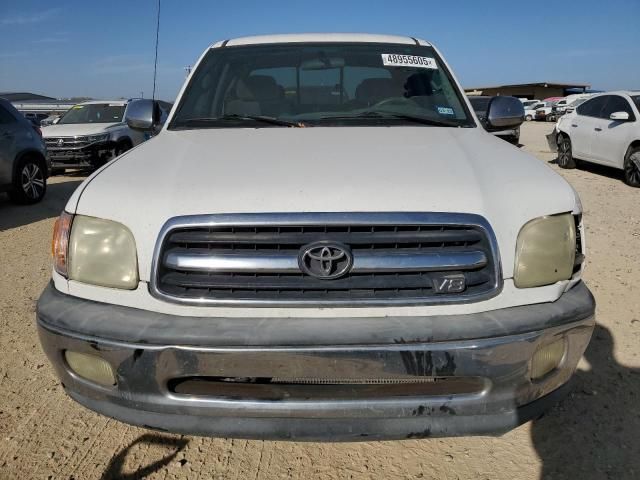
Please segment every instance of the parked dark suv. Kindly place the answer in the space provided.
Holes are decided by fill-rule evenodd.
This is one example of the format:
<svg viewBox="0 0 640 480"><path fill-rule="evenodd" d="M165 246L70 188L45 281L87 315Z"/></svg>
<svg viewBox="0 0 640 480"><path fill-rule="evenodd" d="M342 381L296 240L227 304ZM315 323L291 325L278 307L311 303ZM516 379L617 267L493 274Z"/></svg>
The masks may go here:
<svg viewBox="0 0 640 480"><path fill-rule="evenodd" d="M45 146L39 128L35 126L11 105L7 100L0 98L0 191L7 191L14 202L24 204L31 204L39 202L45 195L47 186L46 181L50 168L46 154Z"/></svg>

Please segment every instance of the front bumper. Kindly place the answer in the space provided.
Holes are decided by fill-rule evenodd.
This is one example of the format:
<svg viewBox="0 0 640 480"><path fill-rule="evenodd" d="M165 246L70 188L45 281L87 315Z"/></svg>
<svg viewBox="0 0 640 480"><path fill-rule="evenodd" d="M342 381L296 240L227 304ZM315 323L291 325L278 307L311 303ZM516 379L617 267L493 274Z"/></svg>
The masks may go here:
<svg viewBox="0 0 640 480"><path fill-rule="evenodd" d="M106 142L95 143L84 147L74 148L48 148L48 157L53 168L94 168L114 157L115 147L115 142L108 141Z"/></svg>
<svg viewBox="0 0 640 480"><path fill-rule="evenodd" d="M548 144L549 150L554 153L558 152L558 133L557 128L554 128L551 133L550 133L545 136Z"/></svg>
<svg viewBox="0 0 640 480"><path fill-rule="evenodd" d="M594 324L595 299L581 282L555 302L466 315L419 317L350 318L242 318L178 317L89 301L65 295L48 286L38 302L38 324L41 343L69 395L88 408L128 423L186 434L248 438L302 440L359 440L415 438L431 436L503 433L534 417L560 397L588 343ZM65 349L100 356L115 367L117 386L104 387L77 376L64 361ZM564 336L566 351L560 366L541 380L533 383L529 377L530 358L538 346ZM433 380L403 392L395 383L417 380ZM293 389L269 382L288 378L284 383L304 382ZM366 385L380 380L389 387Z"/></svg>

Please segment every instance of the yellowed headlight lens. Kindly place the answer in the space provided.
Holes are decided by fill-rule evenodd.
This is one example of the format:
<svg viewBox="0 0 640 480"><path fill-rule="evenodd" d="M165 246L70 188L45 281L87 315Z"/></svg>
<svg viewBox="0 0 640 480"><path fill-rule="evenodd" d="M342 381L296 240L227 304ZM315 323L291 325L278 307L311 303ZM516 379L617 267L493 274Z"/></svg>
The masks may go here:
<svg viewBox="0 0 640 480"><path fill-rule="evenodd" d="M69 279L82 282L107 287L127 289L136 289L138 282L138 274L136 248L132 233L122 224L107 220L78 215L74 219L71 231L69 246Z"/></svg>
<svg viewBox="0 0 640 480"><path fill-rule="evenodd" d="M102 385L111 386L116 384L116 380L114 372L110 364L105 360L95 355L66 350L65 355L66 362L72 371L81 377Z"/></svg>
<svg viewBox="0 0 640 480"><path fill-rule="evenodd" d="M575 223L572 214L563 214L535 219L527 223L521 230L517 239L514 275L514 282L517 288L526 288L552 284L558 281L569 279L572 274L575 257L576 236Z"/></svg>

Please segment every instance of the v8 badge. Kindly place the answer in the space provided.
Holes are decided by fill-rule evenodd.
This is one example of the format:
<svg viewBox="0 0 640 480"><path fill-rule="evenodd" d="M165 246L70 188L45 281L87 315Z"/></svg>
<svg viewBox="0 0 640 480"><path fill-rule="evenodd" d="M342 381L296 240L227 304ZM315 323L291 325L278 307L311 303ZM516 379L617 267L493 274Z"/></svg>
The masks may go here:
<svg viewBox="0 0 640 480"><path fill-rule="evenodd" d="M454 275L439 276L432 279L433 287L436 293L442 294L445 293L458 293L463 292L466 288L466 280L464 275L460 274L452 274Z"/></svg>

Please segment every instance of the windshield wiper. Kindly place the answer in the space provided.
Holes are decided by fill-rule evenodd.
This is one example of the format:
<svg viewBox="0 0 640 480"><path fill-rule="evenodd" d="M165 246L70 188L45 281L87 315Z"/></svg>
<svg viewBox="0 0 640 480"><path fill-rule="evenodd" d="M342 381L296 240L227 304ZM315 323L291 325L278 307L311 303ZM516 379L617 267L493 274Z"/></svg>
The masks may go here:
<svg viewBox="0 0 640 480"><path fill-rule="evenodd" d="M306 126L301 122L295 122L268 116L256 115L225 114L219 117L211 117L191 118L176 122L176 127L207 127L218 123L230 121L256 121L275 125L300 128Z"/></svg>
<svg viewBox="0 0 640 480"><path fill-rule="evenodd" d="M443 120L439 120L425 117L393 112L369 111L365 111L354 115L327 116L321 117L322 120L327 119L345 119L378 118L382 119L387 118L391 118L402 119L427 125L436 126L459 127L459 123Z"/></svg>

